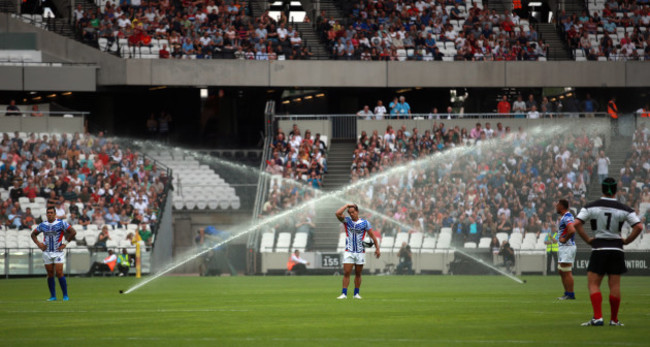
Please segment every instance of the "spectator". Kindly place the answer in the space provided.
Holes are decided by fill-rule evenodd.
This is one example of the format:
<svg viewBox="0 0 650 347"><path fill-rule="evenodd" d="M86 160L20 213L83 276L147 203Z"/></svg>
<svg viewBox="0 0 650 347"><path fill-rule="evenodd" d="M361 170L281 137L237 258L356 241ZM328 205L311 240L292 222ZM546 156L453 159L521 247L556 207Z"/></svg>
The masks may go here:
<svg viewBox="0 0 650 347"><path fill-rule="evenodd" d="M517 101L514 102L512 108L512 112L515 113L515 118L525 118L525 114L526 110L527 109L526 104L522 99L521 95L517 96Z"/></svg>
<svg viewBox="0 0 650 347"><path fill-rule="evenodd" d="M140 224L138 231L139 238L148 246L151 246L153 240L152 239L153 234L152 233L148 228L147 224Z"/></svg>
<svg viewBox="0 0 650 347"><path fill-rule="evenodd" d="M372 111L371 112L368 105L365 105L362 110L358 111L357 114L358 117L363 119L366 120L372 120L374 117L374 115Z"/></svg>
<svg viewBox="0 0 650 347"><path fill-rule="evenodd" d="M5 116L21 116L22 114L20 110L16 105L16 104L15 100L11 100L9 105L6 108Z"/></svg>
<svg viewBox="0 0 650 347"><path fill-rule="evenodd" d="M537 110L537 106L533 105L530 110L527 114L527 118L530 119L538 119L540 118L540 114Z"/></svg>
<svg viewBox="0 0 650 347"><path fill-rule="evenodd" d="M97 240L94 245L94 247L101 250L101 249L105 250L107 248L107 244L108 240L111 240L108 230L108 226L103 226L99 235L98 236Z"/></svg>
<svg viewBox="0 0 650 347"><path fill-rule="evenodd" d="M507 99L507 95L503 95L502 98L501 102L500 100L497 106L497 112L501 114L507 114L511 112L511 106Z"/></svg>
<svg viewBox="0 0 650 347"><path fill-rule="evenodd" d="M383 120L385 115L387 111L381 100L378 100L374 110L375 119L379 120Z"/></svg>
<svg viewBox="0 0 650 347"><path fill-rule="evenodd" d="M597 172L599 180L599 182L601 182L606 178L608 177L609 173L608 168L609 170L610 161L608 157L606 157L604 151L601 150L597 161Z"/></svg>
<svg viewBox="0 0 650 347"><path fill-rule="evenodd" d="M39 111L39 109L38 105L33 105L32 107L31 114L29 114L33 117L42 117L44 116L43 112Z"/></svg>

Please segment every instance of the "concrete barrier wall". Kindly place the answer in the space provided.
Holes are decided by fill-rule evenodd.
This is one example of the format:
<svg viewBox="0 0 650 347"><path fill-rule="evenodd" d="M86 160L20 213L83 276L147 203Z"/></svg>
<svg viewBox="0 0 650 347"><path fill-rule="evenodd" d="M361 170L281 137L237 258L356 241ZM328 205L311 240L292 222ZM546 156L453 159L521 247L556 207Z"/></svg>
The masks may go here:
<svg viewBox="0 0 650 347"><path fill-rule="evenodd" d="M71 118L55 117L10 117L0 116L0 132L12 132L17 131L30 133L35 132L62 133L73 133L77 132L82 133L84 132L84 117L78 117Z"/></svg>

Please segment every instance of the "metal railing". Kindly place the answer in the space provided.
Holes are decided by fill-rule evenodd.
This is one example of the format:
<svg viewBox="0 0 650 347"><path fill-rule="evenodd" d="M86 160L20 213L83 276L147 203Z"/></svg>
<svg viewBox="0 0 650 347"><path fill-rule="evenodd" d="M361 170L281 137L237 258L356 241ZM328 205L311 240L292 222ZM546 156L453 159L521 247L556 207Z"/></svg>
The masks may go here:
<svg viewBox="0 0 650 347"><path fill-rule="evenodd" d="M528 117L528 112L514 113L505 113L483 112L481 113L435 113L387 114L382 116L381 120L442 120L465 119L525 119L536 120ZM326 120L342 118L352 118L356 120L378 120L375 115L368 119L365 115L351 114L292 114L290 115L275 115L273 119L280 120ZM581 118L594 116L595 117L608 117L607 112L591 112L578 111L574 112L540 112L538 119L567 118Z"/></svg>
<svg viewBox="0 0 650 347"><path fill-rule="evenodd" d="M50 117L71 118L75 118L84 117L90 114L90 112L84 111L52 111L30 110L11 111L4 109L0 109L0 116L9 117L35 118L39 118L41 117L46 118ZM0 108L2 108L3 105L0 105Z"/></svg>

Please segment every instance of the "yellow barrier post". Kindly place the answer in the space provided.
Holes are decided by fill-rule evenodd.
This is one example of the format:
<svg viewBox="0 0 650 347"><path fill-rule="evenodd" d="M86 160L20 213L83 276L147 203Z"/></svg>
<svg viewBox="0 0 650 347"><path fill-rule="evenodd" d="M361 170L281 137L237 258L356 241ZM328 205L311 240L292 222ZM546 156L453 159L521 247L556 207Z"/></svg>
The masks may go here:
<svg viewBox="0 0 650 347"><path fill-rule="evenodd" d="M136 257L135 261L136 271L136 278L140 278L141 276L141 245L138 241L138 243L136 243Z"/></svg>

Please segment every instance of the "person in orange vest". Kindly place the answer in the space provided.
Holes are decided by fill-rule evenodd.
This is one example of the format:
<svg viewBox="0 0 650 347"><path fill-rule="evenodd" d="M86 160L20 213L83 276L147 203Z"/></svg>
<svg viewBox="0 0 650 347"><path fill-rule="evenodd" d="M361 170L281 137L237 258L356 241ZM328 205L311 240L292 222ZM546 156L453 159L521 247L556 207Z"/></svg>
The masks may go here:
<svg viewBox="0 0 650 347"><path fill-rule="evenodd" d="M608 103L607 107L607 111L610 117L611 121L611 126L610 124L612 134L614 135L618 135L618 118L619 118L617 105L615 104L616 98L612 97Z"/></svg>
<svg viewBox="0 0 650 347"><path fill-rule="evenodd" d="M94 262L87 274L88 277L92 277L96 271L106 272L113 272L117 262L117 257L112 250L108 250L108 256L101 262Z"/></svg>
<svg viewBox="0 0 650 347"><path fill-rule="evenodd" d="M305 274L307 270L306 265L307 265L311 264L309 262L301 258L299 250L295 250L293 254L291 256L288 261L287 266L288 271L292 271L299 275L301 275Z"/></svg>
<svg viewBox="0 0 650 347"><path fill-rule="evenodd" d="M644 107L637 110L636 112L638 115L639 116L643 118L650 118L650 105L646 103Z"/></svg>

